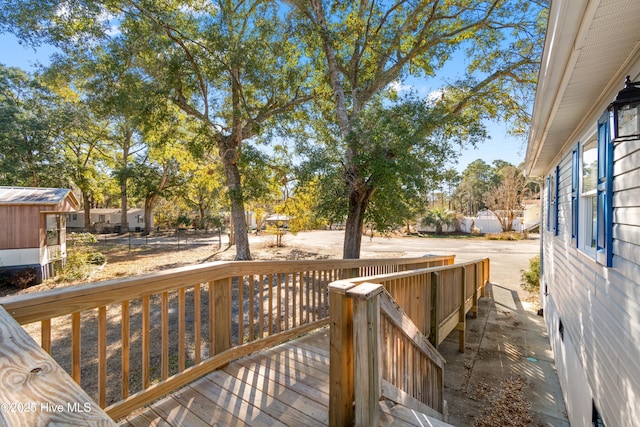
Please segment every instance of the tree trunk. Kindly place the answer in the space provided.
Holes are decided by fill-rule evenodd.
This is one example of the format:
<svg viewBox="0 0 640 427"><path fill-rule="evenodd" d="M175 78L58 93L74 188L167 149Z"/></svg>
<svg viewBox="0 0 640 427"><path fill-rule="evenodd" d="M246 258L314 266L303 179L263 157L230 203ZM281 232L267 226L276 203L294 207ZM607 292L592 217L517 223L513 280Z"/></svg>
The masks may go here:
<svg viewBox="0 0 640 427"><path fill-rule="evenodd" d="M222 158L226 176L229 193L231 208L231 218L235 234L236 254L236 260L251 260L250 248L248 238L248 230L245 217L244 204L240 173L237 163L237 155L235 149L227 149L222 154Z"/></svg>
<svg viewBox="0 0 640 427"><path fill-rule="evenodd" d="M128 232L129 230L127 214L128 212L127 189L126 176L121 181L120 185L121 193L121 210L120 227L121 225L120 232L122 234Z"/></svg>
<svg viewBox="0 0 640 427"><path fill-rule="evenodd" d="M349 210L345 226L345 234L343 250L343 259L359 259L361 247L362 233L366 209L372 193L372 190L368 190L363 186L355 188L350 188L349 206Z"/></svg>
<svg viewBox="0 0 640 427"><path fill-rule="evenodd" d="M153 195L145 198L144 221L144 231L143 235L149 235L151 231L151 222L153 207L157 199L157 195Z"/></svg>
<svg viewBox="0 0 640 427"><path fill-rule="evenodd" d="M91 228L91 223L90 212L91 206L89 193L83 191L82 193L84 209L84 230L88 232Z"/></svg>
<svg viewBox="0 0 640 427"><path fill-rule="evenodd" d="M199 223L199 228L202 230L206 230L205 211L204 205L203 204L199 204L198 208L199 210L200 219Z"/></svg>

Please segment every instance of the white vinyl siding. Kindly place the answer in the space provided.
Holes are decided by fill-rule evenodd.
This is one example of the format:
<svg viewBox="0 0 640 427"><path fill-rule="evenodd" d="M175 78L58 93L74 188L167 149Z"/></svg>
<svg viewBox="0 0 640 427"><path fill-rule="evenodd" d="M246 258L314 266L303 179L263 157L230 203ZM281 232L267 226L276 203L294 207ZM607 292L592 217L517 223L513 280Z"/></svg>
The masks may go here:
<svg viewBox="0 0 640 427"><path fill-rule="evenodd" d="M547 286L548 295L544 310L558 310L553 315L563 321L565 341L569 341L574 350L568 359L556 359L558 370L567 373L579 367L585 374L598 409L607 426L635 425L640 415L640 141L617 143L614 148L613 181L613 265L609 268L597 263L595 257L571 244L571 148L560 161L558 236L546 231L543 237L543 284ZM549 332L555 347L564 345L559 341L557 326L549 325ZM548 175L554 175L556 166L549 169ZM557 347L556 356L564 353ZM571 393L571 385L564 392ZM576 425L582 425L576 418Z"/></svg>

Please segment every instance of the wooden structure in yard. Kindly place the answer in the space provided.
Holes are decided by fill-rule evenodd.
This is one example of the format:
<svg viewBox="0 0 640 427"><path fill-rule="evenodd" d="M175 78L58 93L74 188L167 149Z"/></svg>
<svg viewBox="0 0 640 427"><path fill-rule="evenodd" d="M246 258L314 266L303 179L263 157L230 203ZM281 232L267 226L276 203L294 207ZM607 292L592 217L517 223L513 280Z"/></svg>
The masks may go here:
<svg viewBox="0 0 640 427"><path fill-rule="evenodd" d="M64 262L66 255L65 230L67 213L76 211L80 205L70 189L15 187L0 187L0 249L0 269L22 275L24 277L33 276L33 283L39 283L43 280L53 276L56 266Z"/></svg>
<svg viewBox="0 0 640 427"><path fill-rule="evenodd" d="M421 258L349 260L217 262L134 277L3 298L0 305L33 336L40 337L42 348L61 364L78 384L90 384L84 389L114 420L135 424L158 417L167 420L179 414L201 420L190 425L212 424L211 414L228 417L255 425L253 415L264 412L281 423L282 405L297 405L297 399L274 402L273 390L254 389L246 371L240 372L241 380L223 379L219 370L241 369L228 364L242 358L259 358L269 348L279 345L297 349L295 338L330 325L331 350L316 342L314 351L305 351L302 343L287 374L299 378L311 370L316 378L326 382L318 367L310 366L304 359L316 353L323 355L329 383L315 392L308 383L304 390L318 397L322 407L318 425L346 425L356 420L354 410L334 412L334 387L342 388L338 401L345 408L355 405L356 412L371 415L372 402L381 397L409 408L417 408L443 420L446 413L442 390L443 360L424 336L431 336L436 345L451 331L459 329L463 346L465 313L474 309L488 275L488 259L456 266L452 255ZM376 379L382 394L375 387L367 392L364 404L351 393L364 385L353 381L356 370L378 371L374 366L346 360L355 356L353 348L373 347L377 336L385 349L374 362L387 373ZM363 314L379 317L381 327L362 342ZM266 366L257 367L254 375L276 375L273 358L266 358ZM177 394L159 401L142 415L128 417L132 412L177 390ZM375 303L361 289L379 284L386 290L375 290ZM412 349L408 360L398 357L400 349ZM391 411L381 403L381 419L387 419ZM230 399L240 398L238 407L229 408ZM205 395L205 401L185 399ZM361 298L368 308L359 310ZM292 406L284 412L301 411ZM188 422L182 417L173 425ZM211 401L223 407L210 408ZM0 334L6 328L0 322Z"/></svg>

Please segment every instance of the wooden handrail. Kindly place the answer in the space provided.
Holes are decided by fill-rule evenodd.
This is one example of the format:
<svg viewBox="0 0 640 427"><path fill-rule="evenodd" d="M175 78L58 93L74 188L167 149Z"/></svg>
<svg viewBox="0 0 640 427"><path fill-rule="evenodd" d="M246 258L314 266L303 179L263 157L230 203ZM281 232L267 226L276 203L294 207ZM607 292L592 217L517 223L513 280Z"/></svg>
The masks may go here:
<svg viewBox="0 0 640 427"><path fill-rule="evenodd" d="M328 323L329 309L328 286L330 282L349 277L353 274L401 272L415 268L452 264L454 256L355 260L271 261L218 262L169 270L151 274L2 298L0 303L21 325L40 322L41 343L46 350L55 354L64 348L67 353L60 355L60 363L66 362L75 381L80 383L82 375L95 375L97 387L89 391L111 417L117 419L146 404L241 356L279 343ZM63 335L70 338L71 346L55 338L58 328L64 328ZM97 358L96 371L83 362ZM71 322L64 320L60 323L57 319L70 314ZM121 348L120 354L108 350L115 345ZM86 337L90 333L98 338L88 342Z"/></svg>
<svg viewBox="0 0 640 427"><path fill-rule="evenodd" d="M383 397L396 400L402 394L404 401L411 399L419 405L422 412L440 420L444 418L445 405L443 375L444 359L420 332L402 310L381 285L365 283L349 290L348 294L354 301L354 363L355 425L379 425L379 400ZM382 386L385 382L384 393Z"/></svg>
<svg viewBox="0 0 640 427"><path fill-rule="evenodd" d="M464 352L466 319L467 313L477 314L478 298L484 294L484 287L489 279L489 258L464 263L336 281L330 284L331 311L330 318L331 327L330 398L329 424L333 426L352 424L356 418L356 412L364 423L377 423L371 414L365 415L357 405L363 405L369 410L376 397L367 395L358 396L354 379L370 381L364 388L386 390L385 396L406 402L412 399L416 405L425 404L432 408L432 415L443 417L447 414L443 396L442 366L443 360L435 348L453 331L459 330L459 350ZM388 331L395 327L418 353L425 355L437 373L429 385L412 383L412 378L421 375L409 375L401 371L392 371L394 363L388 362L393 353L386 354L379 363L387 364L388 376L380 379L362 378L367 372L377 369L369 365L356 375L353 368L356 363L374 363L369 360L355 362L359 352L366 351L365 355L371 355L371 343L355 350L354 338L358 333L360 338L371 335L366 331L379 324ZM353 298L363 294L368 298L380 294L389 295L389 300L378 296L384 314L378 318L357 316ZM428 337L432 344L422 345L423 337ZM398 317L397 312L401 312L402 316Z"/></svg>
<svg viewBox="0 0 640 427"><path fill-rule="evenodd" d="M0 405L0 426L70 425L115 426L113 422L102 410L73 380L26 332L4 309L0 306Z"/></svg>
<svg viewBox="0 0 640 427"><path fill-rule="evenodd" d="M214 262L193 266L182 267L144 275L110 280L19 295L0 298L0 303L20 324L25 324L92 309L102 306L139 298L146 295L177 289L180 283L205 283L213 279L253 275L274 275L285 272L300 272L338 270L347 272L356 269L357 277L385 272L402 271L438 265L449 265L453 263L454 255L419 258L399 258L340 260L272 261L242 261Z"/></svg>

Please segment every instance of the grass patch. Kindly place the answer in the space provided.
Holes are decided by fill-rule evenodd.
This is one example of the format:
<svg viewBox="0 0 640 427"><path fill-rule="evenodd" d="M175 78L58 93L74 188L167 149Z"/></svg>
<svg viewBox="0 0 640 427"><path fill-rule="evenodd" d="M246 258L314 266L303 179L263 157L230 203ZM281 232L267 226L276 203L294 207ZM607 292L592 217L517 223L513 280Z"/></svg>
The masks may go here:
<svg viewBox="0 0 640 427"><path fill-rule="evenodd" d="M509 232L503 232L499 233L490 233L486 234L486 238L489 240L516 241L525 239L526 237L525 233Z"/></svg>

